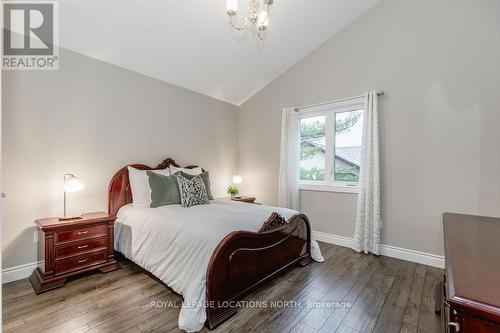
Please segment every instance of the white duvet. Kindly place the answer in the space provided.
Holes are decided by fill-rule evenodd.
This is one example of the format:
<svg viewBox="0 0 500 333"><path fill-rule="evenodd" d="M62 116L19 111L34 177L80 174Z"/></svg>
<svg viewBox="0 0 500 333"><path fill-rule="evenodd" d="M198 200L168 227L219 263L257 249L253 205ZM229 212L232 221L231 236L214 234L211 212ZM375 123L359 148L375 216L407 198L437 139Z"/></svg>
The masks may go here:
<svg viewBox="0 0 500 333"><path fill-rule="evenodd" d="M233 231L242 230L256 232L273 212L279 212L286 220L298 212L284 208L249 204L222 199L216 199L205 205L184 208L179 205L170 205L157 208L146 208L134 207L130 204L122 207L119 211L115 226L115 249L140 266L156 276L184 298L183 306L178 319L179 328L191 332L196 332L202 329L206 319L205 304L206 274L210 258L214 250L223 238ZM322 261L317 243L313 242L313 258Z"/></svg>

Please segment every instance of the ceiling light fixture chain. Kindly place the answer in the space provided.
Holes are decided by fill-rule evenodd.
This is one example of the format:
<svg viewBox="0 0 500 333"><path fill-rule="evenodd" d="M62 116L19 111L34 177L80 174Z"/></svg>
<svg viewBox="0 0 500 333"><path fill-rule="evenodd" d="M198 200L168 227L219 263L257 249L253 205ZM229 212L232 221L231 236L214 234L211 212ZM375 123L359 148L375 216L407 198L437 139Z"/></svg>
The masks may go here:
<svg viewBox="0 0 500 333"><path fill-rule="evenodd" d="M227 0L227 6L226 4L227 13L230 18L230 22L233 28L240 31L248 28L252 26L256 32L258 37L262 40L265 36L265 31L267 30L269 23L270 7L273 3L273 0L249 0L249 4L250 14L245 16L238 15L238 0Z"/></svg>

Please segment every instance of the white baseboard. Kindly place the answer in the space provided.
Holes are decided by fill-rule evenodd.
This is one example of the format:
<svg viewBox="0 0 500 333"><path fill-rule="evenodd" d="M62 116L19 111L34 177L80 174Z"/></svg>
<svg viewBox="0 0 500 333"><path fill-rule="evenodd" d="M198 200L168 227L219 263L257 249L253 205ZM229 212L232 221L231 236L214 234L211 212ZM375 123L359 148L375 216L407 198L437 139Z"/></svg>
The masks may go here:
<svg viewBox="0 0 500 333"><path fill-rule="evenodd" d="M445 264L445 258L441 256L413 250L382 244L380 250L380 254L386 256L418 263L440 268L444 268ZM313 231L312 234L314 239L324 242L346 247L352 247L353 243L353 239L348 237L325 233L317 231Z"/></svg>
<svg viewBox="0 0 500 333"><path fill-rule="evenodd" d="M317 231L313 231L312 234L312 238L316 240L331 244L333 244L346 247L352 247L353 243L353 239L348 237L331 234Z"/></svg>
<svg viewBox="0 0 500 333"><path fill-rule="evenodd" d="M39 264L43 264L43 260L42 262L35 262L8 268L2 270L2 284L22 279L29 277L35 268L39 267Z"/></svg>

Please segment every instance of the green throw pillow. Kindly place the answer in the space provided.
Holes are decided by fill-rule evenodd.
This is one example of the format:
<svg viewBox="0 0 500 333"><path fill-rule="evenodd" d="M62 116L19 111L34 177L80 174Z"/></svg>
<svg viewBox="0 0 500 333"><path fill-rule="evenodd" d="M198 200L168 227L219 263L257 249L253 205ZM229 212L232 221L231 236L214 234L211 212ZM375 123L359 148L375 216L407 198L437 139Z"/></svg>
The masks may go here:
<svg viewBox="0 0 500 333"><path fill-rule="evenodd" d="M151 202L150 207L155 208L167 205L176 204L181 204L180 194L177 179L175 176L169 176L161 175L157 173L151 171L147 171L148 178L151 191Z"/></svg>
<svg viewBox="0 0 500 333"><path fill-rule="evenodd" d="M209 177L209 173L207 170L199 175L202 179L205 185L209 201L210 200L214 200L213 196L211 192L211 189ZM189 179L187 180L191 180L194 176L183 172L181 171L179 171L183 177Z"/></svg>

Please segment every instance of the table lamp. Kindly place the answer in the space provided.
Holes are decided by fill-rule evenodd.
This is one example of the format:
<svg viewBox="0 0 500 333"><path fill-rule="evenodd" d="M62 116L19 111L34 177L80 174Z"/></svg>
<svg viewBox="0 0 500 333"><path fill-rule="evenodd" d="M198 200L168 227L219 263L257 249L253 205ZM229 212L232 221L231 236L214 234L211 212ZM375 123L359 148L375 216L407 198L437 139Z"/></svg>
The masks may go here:
<svg viewBox="0 0 500 333"><path fill-rule="evenodd" d="M232 183L233 183L232 187L235 188L236 192L236 194L232 195L232 198L242 198L236 195L240 194L239 193L238 183L239 184L243 183L242 182L242 178L241 176L237 174L232 177Z"/></svg>
<svg viewBox="0 0 500 333"><path fill-rule="evenodd" d="M69 193L81 191L84 187L84 185L75 175L71 174L65 174L64 177L64 215L63 217L59 217L59 220L63 221L68 220L79 219L82 217L80 216L67 216L66 207L67 198L66 197L66 193Z"/></svg>

